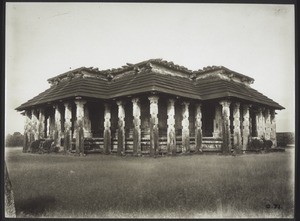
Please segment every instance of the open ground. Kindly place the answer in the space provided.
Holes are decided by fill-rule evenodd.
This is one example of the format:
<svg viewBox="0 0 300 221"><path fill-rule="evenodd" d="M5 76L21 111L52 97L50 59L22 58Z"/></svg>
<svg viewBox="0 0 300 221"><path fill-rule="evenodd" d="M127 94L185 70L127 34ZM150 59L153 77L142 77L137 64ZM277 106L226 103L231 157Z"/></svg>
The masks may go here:
<svg viewBox="0 0 300 221"><path fill-rule="evenodd" d="M206 155L197 155L153 158L145 156L141 157L92 154L82 157L58 154L23 154L21 148L6 148L6 160L14 192L17 217L55 217L116 218L203 218L248 217L253 218L262 217L293 217L294 211L294 148L290 149L283 153L249 154L238 156Z"/></svg>

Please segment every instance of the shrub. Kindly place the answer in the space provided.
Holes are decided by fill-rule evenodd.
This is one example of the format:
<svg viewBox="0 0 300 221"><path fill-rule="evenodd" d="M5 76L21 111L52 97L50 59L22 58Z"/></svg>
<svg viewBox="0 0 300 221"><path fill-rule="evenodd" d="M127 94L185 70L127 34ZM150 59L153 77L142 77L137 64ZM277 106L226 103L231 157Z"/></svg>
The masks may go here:
<svg viewBox="0 0 300 221"><path fill-rule="evenodd" d="M48 139L46 140L45 140L42 146L42 148L44 152L51 152L51 146L54 141L53 139Z"/></svg>
<svg viewBox="0 0 300 221"><path fill-rule="evenodd" d="M264 140L264 149L268 150L272 147L273 143L271 140Z"/></svg>
<svg viewBox="0 0 300 221"><path fill-rule="evenodd" d="M259 151L263 149L263 145L264 146L262 141L258 139L254 139L250 141L248 145L248 149L250 150Z"/></svg>
<svg viewBox="0 0 300 221"><path fill-rule="evenodd" d="M34 153L38 152L40 148L41 140L35 140L37 141L33 141L30 146L30 149L32 153Z"/></svg>

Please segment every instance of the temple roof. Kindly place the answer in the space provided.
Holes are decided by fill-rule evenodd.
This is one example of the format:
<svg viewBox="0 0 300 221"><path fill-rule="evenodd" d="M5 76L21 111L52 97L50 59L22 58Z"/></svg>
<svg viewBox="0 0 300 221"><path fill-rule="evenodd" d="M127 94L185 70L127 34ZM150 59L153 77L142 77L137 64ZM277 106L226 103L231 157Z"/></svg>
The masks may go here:
<svg viewBox="0 0 300 221"><path fill-rule="evenodd" d="M203 68L203 70L192 71L182 66L177 65L172 62L168 62L161 59L151 59L135 64L129 64L117 69L101 70L91 67L82 67L56 76L47 80L51 84L50 88L15 109L20 111L33 106L37 106L60 100L74 98L78 96L82 97L102 99L109 99L138 94L152 92L164 93L176 96L199 100L207 100L234 97L247 101L268 106L277 109L284 109L282 106L257 91L249 86L255 79L230 70L222 66L215 66Z"/></svg>

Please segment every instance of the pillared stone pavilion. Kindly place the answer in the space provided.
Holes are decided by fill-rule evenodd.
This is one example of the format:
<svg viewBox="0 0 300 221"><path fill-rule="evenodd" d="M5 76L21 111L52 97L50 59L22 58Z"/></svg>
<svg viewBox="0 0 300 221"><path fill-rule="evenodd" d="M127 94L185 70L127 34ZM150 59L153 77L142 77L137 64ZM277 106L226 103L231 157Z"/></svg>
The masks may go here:
<svg viewBox="0 0 300 221"><path fill-rule="evenodd" d="M94 151L123 154L131 153L135 155L146 154L154 155L159 154L195 153L205 151L211 151L229 153L232 148L246 152L250 140L263 138L272 141L276 147L276 128L275 111L285 109L280 105L251 87L254 79L221 66L206 67L201 70L192 71L161 59L151 59L135 64L127 64L121 68L106 70L83 67L64 73L49 79L50 88L15 109L25 114L25 134L24 152L30 151L30 144L35 140L53 139L55 145L59 147L61 151L75 151L79 153Z"/></svg>

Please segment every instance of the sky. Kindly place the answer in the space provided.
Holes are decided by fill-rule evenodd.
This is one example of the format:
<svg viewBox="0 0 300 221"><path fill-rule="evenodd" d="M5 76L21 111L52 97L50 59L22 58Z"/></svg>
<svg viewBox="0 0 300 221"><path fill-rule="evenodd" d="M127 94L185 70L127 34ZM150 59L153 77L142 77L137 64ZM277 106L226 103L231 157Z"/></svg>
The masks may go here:
<svg viewBox="0 0 300 221"><path fill-rule="evenodd" d="M117 68L128 63L135 63L152 58L162 58L193 70L201 69L206 66L221 65L255 79L252 87L282 105L285 109L277 112L277 132L295 132L295 58L294 5L246 4L207 4L117 3L17 3L9 2L6 6L5 103L5 134L24 131L24 117L14 109L23 103L49 88L48 79L62 73L82 66L91 67L96 67L100 69Z"/></svg>

